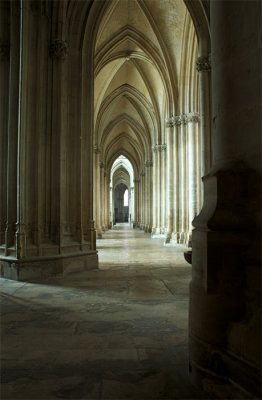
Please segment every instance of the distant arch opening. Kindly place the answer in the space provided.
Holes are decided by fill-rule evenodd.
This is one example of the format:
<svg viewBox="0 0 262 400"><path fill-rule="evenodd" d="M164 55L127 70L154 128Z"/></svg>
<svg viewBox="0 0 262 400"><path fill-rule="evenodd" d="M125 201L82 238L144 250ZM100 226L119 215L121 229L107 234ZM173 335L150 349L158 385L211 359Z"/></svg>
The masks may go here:
<svg viewBox="0 0 262 400"><path fill-rule="evenodd" d="M129 222L131 224L134 218L134 193L133 189L134 173L132 165L130 161L124 156L120 155L114 162L111 169L111 191L112 195L111 200L111 214L113 217L113 226L117 223Z"/></svg>

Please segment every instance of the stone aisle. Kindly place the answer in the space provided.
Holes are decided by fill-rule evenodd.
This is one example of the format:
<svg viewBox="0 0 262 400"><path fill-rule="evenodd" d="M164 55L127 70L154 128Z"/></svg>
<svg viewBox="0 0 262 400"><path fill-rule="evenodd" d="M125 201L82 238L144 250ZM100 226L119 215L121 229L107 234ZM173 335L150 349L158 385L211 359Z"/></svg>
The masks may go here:
<svg viewBox="0 0 262 400"><path fill-rule="evenodd" d="M183 259L183 247L164 247L162 239L152 239L141 231L129 229L127 225L117 225L114 229L106 233L103 239L98 240L100 266L99 270L53 278L40 283L27 283L1 279L1 361L2 373L1 399L111 399L115 400L126 399L207 399L209 396L191 384L188 373L187 336L188 312L188 290L191 268Z"/></svg>

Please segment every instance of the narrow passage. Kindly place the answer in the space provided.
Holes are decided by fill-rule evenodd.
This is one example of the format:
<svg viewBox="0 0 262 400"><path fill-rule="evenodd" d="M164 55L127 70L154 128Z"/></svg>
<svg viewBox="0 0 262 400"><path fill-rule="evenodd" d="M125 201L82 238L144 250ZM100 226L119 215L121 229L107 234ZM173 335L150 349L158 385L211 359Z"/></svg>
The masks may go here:
<svg viewBox="0 0 262 400"><path fill-rule="evenodd" d="M162 239L151 239L150 235L138 230L129 229L128 225L117 225L114 229L104 234L104 238L97 241L100 261L100 269L83 273L53 278L40 283L27 283L1 279L2 315L1 319L2 359L2 378L1 399L110 399L114 400L127 399L143 400L148 399L204 399L209 397L191 384L188 373L187 335L188 317L188 287L192 268L183 260L183 247L164 248Z"/></svg>

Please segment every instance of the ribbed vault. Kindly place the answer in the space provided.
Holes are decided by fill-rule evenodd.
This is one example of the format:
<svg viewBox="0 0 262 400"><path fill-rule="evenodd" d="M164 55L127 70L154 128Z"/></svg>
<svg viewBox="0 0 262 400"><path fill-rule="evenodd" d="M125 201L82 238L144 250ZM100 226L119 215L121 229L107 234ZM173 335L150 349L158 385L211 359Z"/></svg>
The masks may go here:
<svg viewBox="0 0 262 400"><path fill-rule="evenodd" d="M118 156L123 155L131 162L134 173L134 200L137 226L163 234L173 232L174 240L186 241L190 231L190 221L195 211L190 211L187 203L190 181L198 178L198 200L192 200L195 208L199 207L201 200L199 163L200 165L201 144L197 124L193 128L193 134L184 126L176 128L176 133L170 134L166 120L175 115L182 116L181 122L186 120L182 115L198 113L200 103L198 86L199 82L195 67L195 62L198 49L194 25L184 1L134 0L114 0L102 3L95 27L93 54L94 95L93 100L93 142L97 155L94 159L94 206L96 226L99 233L111 223L98 221L111 219L108 215L100 215L98 204L109 201L102 193L108 193L112 178L111 167ZM176 222L173 218L174 203L177 210L182 209ZM83 53L88 42L86 37L83 42ZM167 192L167 186L180 187ZM167 212L164 206L169 203ZM128 186L126 180L121 181Z"/></svg>
<svg viewBox="0 0 262 400"><path fill-rule="evenodd" d="M170 2L126 0L115 0L108 3L103 13L97 32L95 48L94 77L94 143L100 149L105 167L109 167L109 162L120 149L125 151L133 158L138 171L142 172L145 161L152 158L152 145L165 141L165 117L177 109L178 87L178 77L177 72L180 67L182 39L186 12L186 8L182 0L173 1L171 8Z"/></svg>

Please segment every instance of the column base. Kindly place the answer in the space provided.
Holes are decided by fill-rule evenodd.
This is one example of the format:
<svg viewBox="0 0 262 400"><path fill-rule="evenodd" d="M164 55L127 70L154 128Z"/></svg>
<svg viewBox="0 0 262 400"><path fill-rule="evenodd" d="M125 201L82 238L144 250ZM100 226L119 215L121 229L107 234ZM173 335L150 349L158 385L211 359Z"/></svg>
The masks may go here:
<svg viewBox="0 0 262 400"><path fill-rule="evenodd" d="M167 246L172 246L172 242L171 244L172 238L172 233L170 232L171 233L167 233L167 236L166 234L164 245Z"/></svg>
<svg viewBox="0 0 262 400"><path fill-rule="evenodd" d="M166 235L166 230L165 228L157 227L156 228L152 228L151 237L154 238L164 238Z"/></svg>
<svg viewBox="0 0 262 400"><path fill-rule="evenodd" d="M0 257L0 276L9 279L20 281L31 281L45 279L52 276L61 275L67 275L71 273L81 272L98 268L98 256L96 251L89 251L60 255L30 258L30 257L18 260L14 257Z"/></svg>
<svg viewBox="0 0 262 400"><path fill-rule="evenodd" d="M146 233L151 233L152 231L152 227L148 224L147 223L144 227L145 234Z"/></svg>

